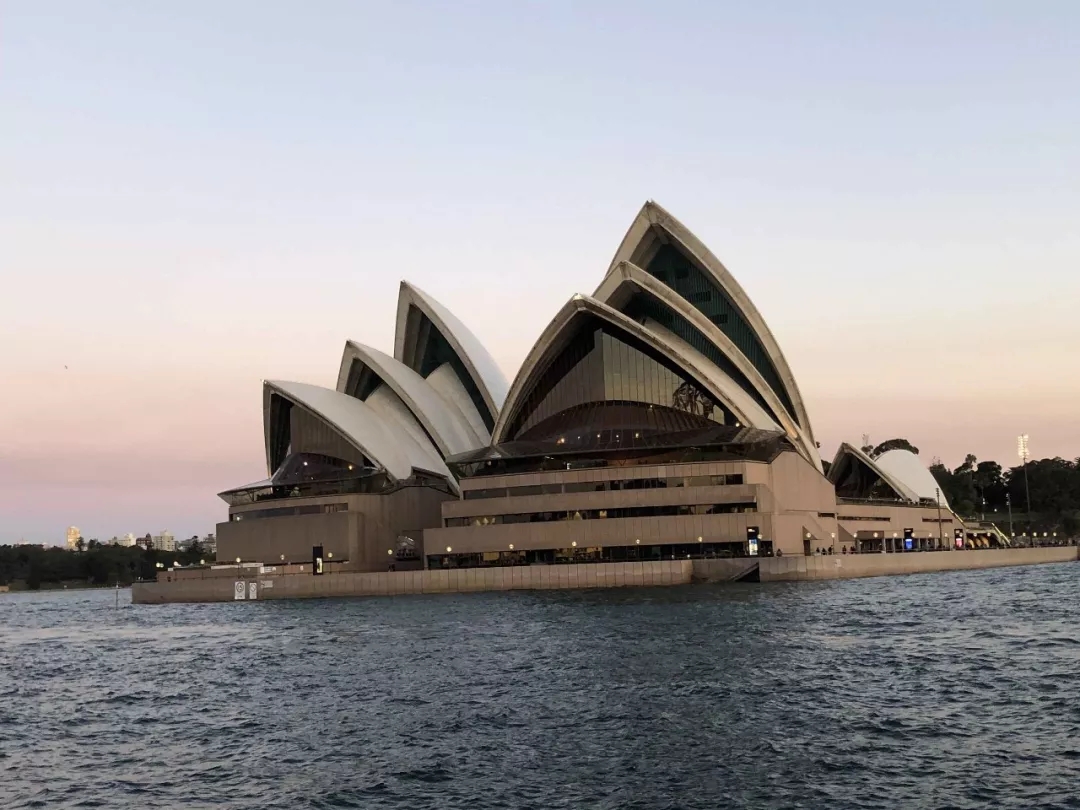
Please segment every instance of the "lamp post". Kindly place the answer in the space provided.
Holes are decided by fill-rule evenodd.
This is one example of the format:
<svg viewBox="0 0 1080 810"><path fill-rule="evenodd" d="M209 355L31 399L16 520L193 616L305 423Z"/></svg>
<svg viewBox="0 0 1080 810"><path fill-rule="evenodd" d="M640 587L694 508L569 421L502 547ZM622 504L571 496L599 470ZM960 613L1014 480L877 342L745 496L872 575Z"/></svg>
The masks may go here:
<svg viewBox="0 0 1080 810"><path fill-rule="evenodd" d="M937 503L937 519L939 531L939 549L944 549L942 516L941 511L941 494L940 487L936 487L935 491Z"/></svg>
<svg viewBox="0 0 1080 810"><path fill-rule="evenodd" d="M1013 523L1012 509L1011 502L1011 494L1006 493L1006 501L1008 509L1010 535L1010 539L1014 536Z"/></svg>

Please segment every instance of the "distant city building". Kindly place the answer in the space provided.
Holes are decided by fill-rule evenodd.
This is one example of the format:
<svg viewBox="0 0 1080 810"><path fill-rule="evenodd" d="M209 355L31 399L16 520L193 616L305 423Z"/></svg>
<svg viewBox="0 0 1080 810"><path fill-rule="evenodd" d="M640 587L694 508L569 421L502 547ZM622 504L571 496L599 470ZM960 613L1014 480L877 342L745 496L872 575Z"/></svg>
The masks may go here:
<svg viewBox="0 0 1080 810"><path fill-rule="evenodd" d="M153 548L153 538L149 533L144 537L136 538L135 545L145 549L149 549Z"/></svg>
<svg viewBox="0 0 1080 810"><path fill-rule="evenodd" d="M205 553L210 554L216 554L217 548L217 542L215 534L211 533L205 536L201 541L201 545Z"/></svg>
<svg viewBox="0 0 1080 810"><path fill-rule="evenodd" d="M127 547L132 547L136 545L136 538L134 534L129 532L120 538L120 545Z"/></svg>
<svg viewBox="0 0 1080 810"><path fill-rule="evenodd" d="M76 550L78 541L80 537L80 531L76 526L71 526L67 529L66 538L66 545L69 550Z"/></svg>
<svg viewBox="0 0 1080 810"><path fill-rule="evenodd" d="M176 545L174 536L166 530L162 530L161 534L152 537L152 546L155 550L171 552L176 550Z"/></svg>
<svg viewBox="0 0 1080 810"><path fill-rule="evenodd" d="M154 551L176 551L176 540L170 532L162 528L161 535L153 535L152 545Z"/></svg>

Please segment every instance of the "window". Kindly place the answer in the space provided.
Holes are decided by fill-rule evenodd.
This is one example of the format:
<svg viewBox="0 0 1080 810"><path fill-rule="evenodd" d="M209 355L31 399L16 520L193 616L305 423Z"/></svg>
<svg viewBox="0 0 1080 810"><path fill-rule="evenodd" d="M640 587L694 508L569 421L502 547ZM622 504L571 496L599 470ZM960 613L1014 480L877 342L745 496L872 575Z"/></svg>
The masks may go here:
<svg viewBox="0 0 1080 810"><path fill-rule="evenodd" d="M290 516L344 512L348 511L348 503L337 503L297 506L270 508L246 511L242 513L235 513L230 517L234 522L246 519L260 519Z"/></svg>
<svg viewBox="0 0 1080 810"><path fill-rule="evenodd" d="M581 520L667 516L748 513L756 512L756 502L742 502L740 503L687 505L666 505L611 508L600 510L562 510L527 513L516 513L488 516L480 516L465 518L447 518L445 522L446 527L460 527L464 526L481 527L490 525Z"/></svg>
<svg viewBox="0 0 1080 810"><path fill-rule="evenodd" d="M594 492L607 491L607 482L571 482L564 484L565 493Z"/></svg>
<svg viewBox="0 0 1080 810"><path fill-rule="evenodd" d="M510 487L507 494L511 497L515 497L535 495L546 494L544 485L527 485L529 486Z"/></svg>
<svg viewBox="0 0 1080 810"><path fill-rule="evenodd" d="M493 489L463 490L463 500L495 498L505 497L508 491L504 488L495 488Z"/></svg>

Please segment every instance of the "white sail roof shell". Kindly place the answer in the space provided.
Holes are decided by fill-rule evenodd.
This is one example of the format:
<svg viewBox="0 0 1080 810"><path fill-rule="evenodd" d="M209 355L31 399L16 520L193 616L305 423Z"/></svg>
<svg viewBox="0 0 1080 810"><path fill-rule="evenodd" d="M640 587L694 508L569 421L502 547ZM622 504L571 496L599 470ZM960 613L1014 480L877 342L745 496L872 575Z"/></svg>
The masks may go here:
<svg viewBox="0 0 1080 810"><path fill-rule="evenodd" d="M454 478L433 447L424 447L400 424L390 422L360 400L335 390L309 384L283 381L267 381L263 384L267 389L304 408L335 429L338 433L396 481L411 477L415 468L446 477L453 484ZM271 427L267 418L264 424L266 444L269 449Z"/></svg>
<svg viewBox="0 0 1080 810"><path fill-rule="evenodd" d="M767 354L780 379L781 384L792 403L794 411L791 415L800 426L807 446L817 448L809 418L794 376L776 340L761 314L741 286L713 253L684 225L656 202L649 200L641 209L624 237L609 266L609 274L623 262L634 263L637 253L660 233L662 241L676 243L684 254L693 257L698 266L711 278L712 282L728 295Z"/></svg>
<svg viewBox="0 0 1080 810"><path fill-rule="evenodd" d="M452 313L423 291L408 282L402 281L400 286L395 337L395 357L402 361L409 323L410 308L415 308L432 322L451 346L476 384L490 411L492 419L496 419L505 401L509 387L505 377L488 351L469 329Z"/></svg>
<svg viewBox="0 0 1080 810"><path fill-rule="evenodd" d="M944 494L940 492L940 486L934 476L917 455L907 450L898 448L885 452L873 460L877 468L902 484L920 499L936 501L940 495L942 506L948 507Z"/></svg>
<svg viewBox="0 0 1080 810"><path fill-rule="evenodd" d="M426 380L415 371L394 358L369 346L348 341L344 351L337 382L337 390L344 393L353 363L359 361L371 369L384 385L396 394L436 444L441 457L469 451L485 445L487 437L478 435L455 404L449 402Z"/></svg>

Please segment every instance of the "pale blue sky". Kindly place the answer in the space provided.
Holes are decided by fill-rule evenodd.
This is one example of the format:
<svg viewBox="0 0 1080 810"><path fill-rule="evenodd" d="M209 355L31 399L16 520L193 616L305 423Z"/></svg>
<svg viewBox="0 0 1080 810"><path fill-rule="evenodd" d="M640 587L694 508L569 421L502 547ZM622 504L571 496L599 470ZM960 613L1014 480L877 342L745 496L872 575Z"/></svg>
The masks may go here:
<svg viewBox="0 0 1080 810"><path fill-rule="evenodd" d="M593 290L640 203L654 197L700 236L739 279L765 315L794 369L827 456L840 440L903 435L952 464L967 452L1011 462L1016 432L1030 432L1035 455L1080 455L1080 317L1080 4L1072 2L822 3L665 3L59 2L8 0L0 11L0 382L0 540L60 541L69 522L102 539L126 531L206 532L226 513L215 492L262 476L260 379L285 377L332 386L346 337L391 349L397 282L407 277L453 310L489 346L509 378L551 315L573 292Z"/></svg>

